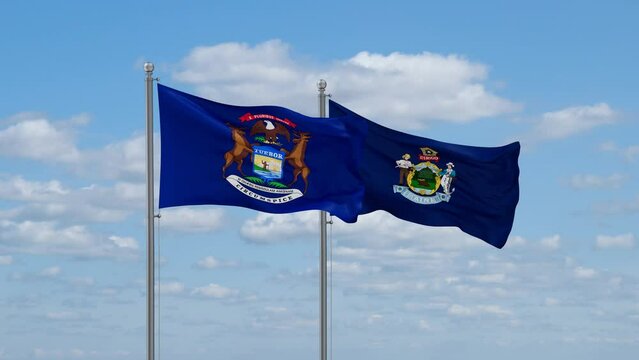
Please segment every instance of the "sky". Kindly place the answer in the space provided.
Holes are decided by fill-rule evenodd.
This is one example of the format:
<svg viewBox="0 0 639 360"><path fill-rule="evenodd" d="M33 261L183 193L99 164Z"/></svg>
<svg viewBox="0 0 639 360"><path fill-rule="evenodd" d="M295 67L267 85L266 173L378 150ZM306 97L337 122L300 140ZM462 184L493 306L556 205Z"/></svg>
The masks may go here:
<svg viewBox="0 0 639 360"><path fill-rule="evenodd" d="M332 99L381 124L410 133L452 143L493 147L520 140L520 200L509 240L501 251L454 228L427 227L404 222L382 211L363 216L353 225L335 219L329 230L331 257L331 356L335 359L602 359L632 359L639 350L639 150L637 46L639 4L629 1L392 1L221 1L168 2L11 1L0 10L0 61L3 84L0 88L0 359L139 359L145 356L146 336L145 124L144 61L153 61L160 83L216 101L242 105L278 104L311 116L318 115L316 81L326 79ZM319 356L318 293L319 232L317 211L275 216L233 207L201 206L163 209L157 226L159 354L161 359L311 359Z"/></svg>

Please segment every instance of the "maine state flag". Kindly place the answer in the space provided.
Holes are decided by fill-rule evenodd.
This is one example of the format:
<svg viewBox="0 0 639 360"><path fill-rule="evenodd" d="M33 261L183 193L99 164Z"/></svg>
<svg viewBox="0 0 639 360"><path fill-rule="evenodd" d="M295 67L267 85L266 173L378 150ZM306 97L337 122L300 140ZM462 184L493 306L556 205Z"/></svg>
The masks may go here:
<svg viewBox="0 0 639 360"><path fill-rule="evenodd" d="M354 117L349 114L336 118L311 118L281 107L271 106L244 107L221 104L181 92L162 85L158 85L161 132L160 208L185 205L213 204L238 206L271 213L286 213L315 209L327 211L346 222L355 222L361 207L364 186L358 171L359 152L363 142L363 133L345 126Z"/></svg>
<svg viewBox="0 0 639 360"><path fill-rule="evenodd" d="M349 125L353 131L366 133L358 169L365 183L365 192L361 214L383 210L401 219L420 224L434 226L456 226L466 233L481 239L500 249L505 245L513 224L515 210L519 197L518 179L519 175L518 158L521 146L518 142L495 148L456 145L411 135L387 128L359 116ZM330 100L329 105L330 116L355 115L352 111Z"/></svg>

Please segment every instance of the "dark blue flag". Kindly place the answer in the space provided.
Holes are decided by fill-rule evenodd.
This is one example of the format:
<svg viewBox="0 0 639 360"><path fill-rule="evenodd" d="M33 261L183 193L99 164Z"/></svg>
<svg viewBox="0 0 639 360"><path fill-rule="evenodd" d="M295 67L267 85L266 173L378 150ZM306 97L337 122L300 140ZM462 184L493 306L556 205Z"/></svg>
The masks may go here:
<svg viewBox="0 0 639 360"><path fill-rule="evenodd" d="M351 123L352 130L367 133L359 169L365 184L365 193L361 214L383 210L401 219L420 224L434 226L454 226L499 248L505 245L513 224L515 210L519 197L518 179L519 175L518 158L521 146L518 142L500 147L477 147L451 144L400 132L382 126L361 117ZM348 109L330 100L329 105L330 116L357 115Z"/></svg>
<svg viewBox="0 0 639 360"><path fill-rule="evenodd" d="M238 206L271 213L286 213L315 209L328 211L346 222L355 222L360 209L364 186L358 172L358 152L362 145L363 133L344 127L350 116L332 119L308 117L282 107L270 106L243 107L217 103L178 91L158 84L161 131L160 207L207 204Z"/></svg>

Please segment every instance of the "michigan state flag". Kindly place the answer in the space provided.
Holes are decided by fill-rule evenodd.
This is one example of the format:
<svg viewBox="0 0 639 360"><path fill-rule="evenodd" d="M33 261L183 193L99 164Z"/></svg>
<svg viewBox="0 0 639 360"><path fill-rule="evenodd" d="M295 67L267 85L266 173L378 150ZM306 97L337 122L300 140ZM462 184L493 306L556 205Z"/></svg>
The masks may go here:
<svg viewBox="0 0 639 360"><path fill-rule="evenodd" d="M434 226L454 226L499 248L503 247L511 230L519 194L518 179L519 175L518 158L521 146L518 142L500 147L477 147L451 144L400 132L382 126L358 116L349 126L355 131L366 133L359 165L360 172L365 184L365 192L361 214L379 210L384 210L401 219L420 224ZM330 100L329 105L330 116L355 115L352 111Z"/></svg>
<svg viewBox="0 0 639 360"><path fill-rule="evenodd" d="M217 103L178 91L158 84L161 131L160 207L207 204L238 206L271 213L286 213L312 209L325 210L347 222L355 222L361 207L364 186L358 171L359 151L362 145L363 133L345 127L351 114L333 119L308 117L282 107L270 106L243 107Z"/></svg>

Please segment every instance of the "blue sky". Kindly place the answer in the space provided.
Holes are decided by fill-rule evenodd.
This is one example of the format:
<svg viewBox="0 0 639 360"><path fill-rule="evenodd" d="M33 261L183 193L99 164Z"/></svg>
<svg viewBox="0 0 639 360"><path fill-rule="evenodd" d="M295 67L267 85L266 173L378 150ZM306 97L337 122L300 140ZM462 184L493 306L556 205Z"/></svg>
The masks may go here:
<svg viewBox="0 0 639 360"><path fill-rule="evenodd" d="M637 3L626 1L539 1L367 2L254 1L126 2L7 2L0 13L3 85L0 89L0 359L142 359L145 349L144 100L143 61L154 61L161 83L214 100L244 105L277 104L314 116L317 112L316 81L325 77L333 99L382 124L437 140L490 147L521 140L521 197L509 243L500 251L453 228L430 228L406 223L380 212L365 216L352 226L336 221L331 230L333 257L332 353L334 358L553 359L632 359L639 349L639 191L638 90ZM318 252L317 213L274 216L241 209L209 206L163 210L159 228L160 262L160 352L163 359L297 359L318 356Z"/></svg>

